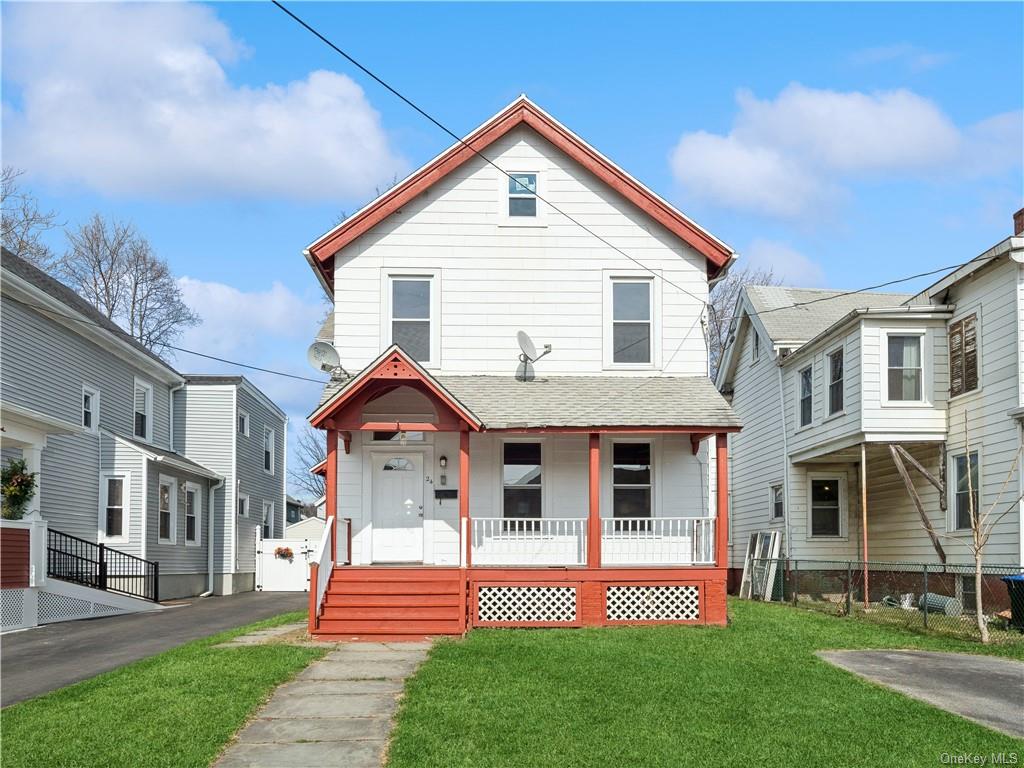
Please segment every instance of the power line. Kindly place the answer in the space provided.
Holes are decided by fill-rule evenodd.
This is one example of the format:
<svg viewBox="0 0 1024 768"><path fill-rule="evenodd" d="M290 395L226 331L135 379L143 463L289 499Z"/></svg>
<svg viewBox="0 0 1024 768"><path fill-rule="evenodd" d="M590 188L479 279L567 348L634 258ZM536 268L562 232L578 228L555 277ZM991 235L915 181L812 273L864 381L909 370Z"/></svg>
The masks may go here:
<svg viewBox="0 0 1024 768"><path fill-rule="evenodd" d="M239 367L288 378L324 385L326 381L266 368L228 359L165 343L160 345L172 350ZM55 317L59 317L83 324L93 326L109 332L113 330L106 325L84 318L64 313L30 302L19 302L25 305ZM111 320L112 324L128 338L138 341L117 326Z"/></svg>

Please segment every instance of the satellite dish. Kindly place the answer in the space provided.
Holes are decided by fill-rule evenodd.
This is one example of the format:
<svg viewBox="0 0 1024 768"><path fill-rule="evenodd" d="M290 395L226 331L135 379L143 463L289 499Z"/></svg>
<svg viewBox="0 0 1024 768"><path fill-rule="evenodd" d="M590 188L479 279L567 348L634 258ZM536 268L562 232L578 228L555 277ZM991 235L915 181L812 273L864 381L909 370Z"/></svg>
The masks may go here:
<svg viewBox="0 0 1024 768"><path fill-rule="evenodd" d="M544 351L538 354L536 346L528 334L524 331L517 331L517 341L521 351L516 377L521 381L531 381L535 380L535 374L533 363L542 358L551 352L552 348L550 344L544 345Z"/></svg>
<svg viewBox="0 0 1024 768"><path fill-rule="evenodd" d="M524 331L521 330L517 332L517 341L524 357L531 362L538 358L536 347L529 335Z"/></svg>
<svg viewBox="0 0 1024 768"><path fill-rule="evenodd" d="M341 366L340 358L336 350L331 344L321 341L316 341L308 347L307 356L307 360L312 367L324 372L332 373L339 369L343 370Z"/></svg>

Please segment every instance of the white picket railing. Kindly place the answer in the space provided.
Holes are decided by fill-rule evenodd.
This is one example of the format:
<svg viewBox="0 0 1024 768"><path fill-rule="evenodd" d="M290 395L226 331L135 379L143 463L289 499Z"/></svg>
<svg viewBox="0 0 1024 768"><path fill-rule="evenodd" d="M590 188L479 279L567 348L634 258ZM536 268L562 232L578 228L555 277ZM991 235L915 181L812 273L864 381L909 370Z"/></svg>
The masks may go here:
<svg viewBox="0 0 1024 768"><path fill-rule="evenodd" d="M473 518L471 523L472 539L472 565L534 566L561 565L585 565L587 553L587 520L578 518L545 518L535 519L491 518Z"/></svg>
<svg viewBox="0 0 1024 768"><path fill-rule="evenodd" d="M714 518L694 518L657 517L653 518L602 518L601 562L603 566L628 565L714 565Z"/></svg>

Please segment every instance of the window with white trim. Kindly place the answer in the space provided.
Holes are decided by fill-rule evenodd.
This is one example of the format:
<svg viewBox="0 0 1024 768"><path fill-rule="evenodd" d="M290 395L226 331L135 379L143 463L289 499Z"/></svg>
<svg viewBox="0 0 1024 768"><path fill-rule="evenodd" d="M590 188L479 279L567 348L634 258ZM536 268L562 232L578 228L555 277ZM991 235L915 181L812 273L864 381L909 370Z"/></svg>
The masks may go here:
<svg viewBox="0 0 1024 768"><path fill-rule="evenodd" d="M646 441L638 442L613 442L612 449L612 510L614 518L625 518L632 519L652 517L653 508L652 503L652 444ZM637 530L637 524L616 524L616 530ZM640 530L647 530L648 523L640 523Z"/></svg>
<svg viewBox="0 0 1024 768"><path fill-rule="evenodd" d="M269 539L273 537L273 531L274 503L265 501L263 504L262 517L262 538Z"/></svg>
<svg viewBox="0 0 1024 768"><path fill-rule="evenodd" d="M502 502L503 517L510 520L521 520L540 519L543 514L543 451L541 442L526 442L510 441L502 444L503 493ZM527 523L514 526L514 530L533 530L537 523Z"/></svg>
<svg viewBox="0 0 1024 768"><path fill-rule="evenodd" d="M390 320L391 342L398 345L414 360L421 363L428 363L432 361L432 277L404 277L391 276L390 281Z"/></svg>
<svg viewBox="0 0 1024 768"><path fill-rule="evenodd" d="M950 396L955 396L979 389L977 326L977 314L972 314L950 324L948 333L950 372Z"/></svg>
<svg viewBox="0 0 1024 768"><path fill-rule="evenodd" d="M779 520L784 519L785 514L784 493L784 486L780 484L770 486L769 500L771 509L770 520Z"/></svg>
<svg viewBox="0 0 1024 768"><path fill-rule="evenodd" d="M242 410L238 410L237 417L237 433L243 436L248 437L250 433L250 421L249 414Z"/></svg>
<svg viewBox="0 0 1024 768"><path fill-rule="evenodd" d="M972 529L972 507L975 520L979 513L979 457L977 451L971 451L969 455L965 453L953 457L954 500L953 509L953 530L960 531L968 531ZM968 474L968 462L970 466L970 474Z"/></svg>
<svg viewBox="0 0 1024 768"><path fill-rule="evenodd" d="M125 518L125 511L128 491L125 475L109 475L104 477L103 526L103 537L109 539L119 539L127 537L127 522Z"/></svg>
<svg viewBox="0 0 1024 768"><path fill-rule="evenodd" d="M158 491L158 538L160 542L175 544L176 524L176 483L172 478L161 476L159 480Z"/></svg>
<svg viewBox="0 0 1024 768"><path fill-rule="evenodd" d="M827 355L829 377L828 399L829 405L829 415L834 415L844 410L844 348L839 348Z"/></svg>
<svg viewBox="0 0 1024 768"><path fill-rule="evenodd" d="M508 201L507 214L509 218L536 218L538 213L537 186L537 173L523 173L513 172L508 174Z"/></svg>
<svg viewBox="0 0 1024 768"><path fill-rule="evenodd" d="M275 435L274 430L264 427L264 433L263 456L263 468L265 472L273 474L274 470L275 455Z"/></svg>
<svg viewBox="0 0 1024 768"><path fill-rule="evenodd" d="M888 363L887 380L888 400L894 402L919 402L923 400L922 335L889 334L887 338L887 351Z"/></svg>
<svg viewBox="0 0 1024 768"><path fill-rule="evenodd" d="M186 546L196 546L200 544L201 536L200 518L201 514L201 492L198 486L188 483L185 488L184 500L185 512L185 540Z"/></svg>
<svg viewBox="0 0 1024 768"><path fill-rule="evenodd" d="M761 341L759 333L755 330L752 329L752 334L751 361L755 363L760 359Z"/></svg>
<svg viewBox="0 0 1024 768"><path fill-rule="evenodd" d="M653 313L653 280L646 278L612 278L611 316L612 363L627 365L648 365L652 363Z"/></svg>
<svg viewBox="0 0 1024 768"><path fill-rule="evenodd" d="M811 537L837 538L843 536L843 512L845 505L844 479L840 476L810 476L810 518L809 525Z"/></svg>
<svg viewBox="0 0 1024 768"><path fill-rule="evenodd" d="M249 517L249 496L246 494L239 494L237 502L237 515L244 517Z"/></svg>
<svg viewBox="0 0 1024 768"><path fill-rule="evenodd" d="M98 428L99 424L100 395L99 390L88 385L83 385L82 390L82 426L91 432L96 432Z"/></svg>
<svg viewBox="0 0 1024 768"><path fill-rule="evenodd" d="M148 442L152 440L153 387L147 382L136 379L134 385L134 394L133 433L135 437Z"/></svg>
<svg viewBox="0 0 1024 768"><path fill-rule="evenodd" d="M813 415L813 368L809 366L799 371L799 384L800 388L799 409L799 423L801 427L811 424Z"/></svg>

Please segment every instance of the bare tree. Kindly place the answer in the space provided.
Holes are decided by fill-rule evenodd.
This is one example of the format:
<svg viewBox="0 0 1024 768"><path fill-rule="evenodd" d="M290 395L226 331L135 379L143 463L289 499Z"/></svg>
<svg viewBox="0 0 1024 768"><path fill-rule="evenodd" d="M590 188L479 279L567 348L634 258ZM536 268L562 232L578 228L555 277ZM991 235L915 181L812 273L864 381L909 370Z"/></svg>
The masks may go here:
<svg viewBox="0 0 1024 768"><path fill-rule="evenodd" d="M156 255L149 243L131 224L114 220L108 221L96 213L91 219L76 230L66 232L70 247L58 266L59 272L71 287L109 319L116 322L138 341L158 354L165 355L169 344L173 343L186 328L197 325L201 319L184 302L181 291L167 263Z"/></svg>
<svg viewBox="0 0 1024 768"><path fill-rule="evenodd" d="M37 200L31 193L21 187L18 181L25 171L4 165L0 182L0 203L2 207L2 245L18 256L47 271L53 268L56 259L52 251L42 240L46 232L58 227L56 211L41 211Z"/></svg>
<svg viewBox="0 0 1024 768"><path fill-rule="evenodd" d="M709 326L708 333L709 355L711 378L715 379L727 343L743 286L749 285L781 285L781 279L776 278L771 268L766 269L751 267L747 267L738 271L730 271L725 278L712 287L709 296Z"/></svg>
<svg viewBox="0 0 1024 768"><path fill-rule="evenodd" d="M304 424L296 439L296 452L290 457L288 474L292 485L317 500L325 494L325 480L323 476L314 474L309 470L326 459L326 440L323 432L313 428L308 424Z"/></svg>

